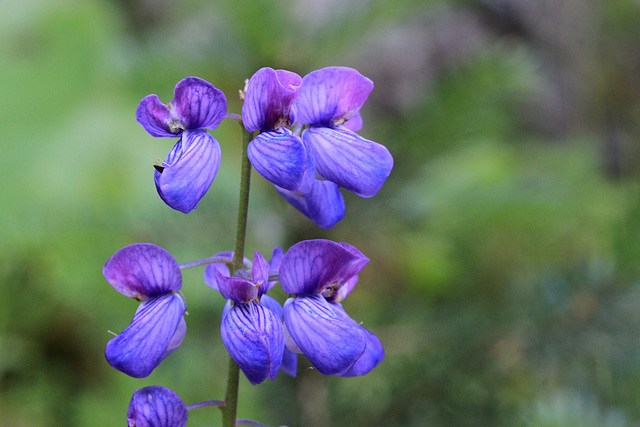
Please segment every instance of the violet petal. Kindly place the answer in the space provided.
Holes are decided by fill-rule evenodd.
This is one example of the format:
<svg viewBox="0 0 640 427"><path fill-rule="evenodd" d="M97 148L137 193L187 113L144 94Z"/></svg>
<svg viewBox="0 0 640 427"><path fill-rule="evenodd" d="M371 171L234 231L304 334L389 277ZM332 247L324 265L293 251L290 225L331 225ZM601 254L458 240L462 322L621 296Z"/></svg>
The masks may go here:
<svg viewBox="0 0 640 427"><path fill-rule="evenodd" d="M355 253L346 249L339 244L328 240L319 239L302 241L292 246L284 255L281 264L279 275L282 289L288 294L316 294L322 292L325 287L338 283L345 283L360 271L370 260L359 252Z"/></svg>
<svg viewBox="0 0 640 427"><path fill-rule="evenodd" d="M295 102L297 120L302 124L310 124L331 127L341 124L356 115L373 89L373 82L354 69L345 67L328 67L309 73L304 77Z"/></svg>
<svg viewBox="0 0 640 427"><path fill-rule="evenodd" d="M259 384L267 378L274 379L280 369L284 347L284 335L282 322L270 309L253 302L248 304L236 304L223 317L221 325L221 334L224 344L230 355L242 370L252 384Z"/></svg>
<svg viewBox="0 0 640 427"><path fill-rule="evenodd" d="M129 427L182 427L186 426L188 418L188 412L186 406L180 397L174 392L166 387L158 386L148 386L134 392L127 413L127 421Z"/></svg>
<svg viewBox="0 0 640 427"><path fill-rule="evenodd" d="M297 190L305 177L308 161L308 153L305 145L299 137L288 132L267 132L259 134L249 145L247 153L253 167L267 180L283 188L290 190Z"/></svg>
<svg viewBox="0 0 640 427"><path fill-rule="evenodd" d="M243 123L247 131L273 131L283 126L290 126L295 120L291 113L292 104L297 94L298 89L302 83L302 78L295 73L284 70L276 70L266 67L257 71L249 80L242 110Z"/></svg>
<svg viewBox="0 0 640 427"><path fill-rule="evenodd" d="M238 303L245 304L259 299L259 286L251 282L241 278L224 276L219 270L214 270L213 273L215 275L219 290L223 298L231 300Z"/></svg>
<svg viewBox="0 0 640 427"><path fill-rule="evenodd" d="M204 273L204 280L205 284L206 284L214 289L219 291L219 287L217 277L214 272L217 270L222 276L229 277L230 275L229 269L226 264L218 263L213 263L205 266Z"/></svg>
<svg viewBox="0 0 640 427"><path fill-rule="evenodd" d="M382 145L372 141L366 140L347 128L341 126L334 129L328 128L310 128L303 132L303 139L314 152L316 172L326 179L362 197L372 197L378 193L393 168L393 158L387 148Z"/></svg>
<svg viewBox="0 0 640 427"><path fill-rule="evenodd" d="M377 336L372 333L361 326L359 327L365 334L367 342L365 351L355 363L345 371L336 375L346 377L361 376L367 374L381 362L385 355L383 346Z"/></svg>
<svg viewBox="0 0 640 427"><path fill-rule="evenodd" d="M199 201L206 193L210 187L219 169L221 154L220 146L216 139L203 130L183 132L182 137L169 153L162 165L162 170L156 169L154 176L156 187L159 195L165 203L174 209L184 213L188 213L197 207Z"/></svg>
<svg viewBox="0 0 640 427"><path fill-rule="evenodd" d="M112 367L130 376L137 378L147 377L161 362L167 355L170 344L176 349L175 342L172 342L185 311L185 306L182 297L174 293L168 293L143 301L140 305L130 325L121 333L107 343L105 354L107 360Z"/></svg>
<svg viewBox="0 0 640 427"><path fill-rule="evenodd" d="M294 207L310 219L321 228L326 229L330 229L342 219L345 213L345 202L338 186L331 181L315 180L313 185L308 193L296 192L289 191L276 187L279 193Z"/></svg>
<svg viewBox="0 0 640 427"><path fill-rule="evenodd" d="M321 373L325 375L331 375L343 372L356 362L364 352L366 348L366 336L356 323L342 312L333 308L321 295L306 295L301 297L289 298L284 305L284 319L287 330L293 340L313 365Z"/></svg>
<svg viewBox="0 0 640 427"><path fill-rule="evenodd" d="M182 284L182 278L178 263L166 250L153 244L143 243L137 243L125 247L117 251L113 256L108 259L103 268L103 274L106 279L117 291L126 296L140 300L166 292L180 289Z"/></svg>
<svg viewBox="0 0 640 427"><path fill-rule="evenodd" d="M183 124L185 130L208 129L215 129L225 117L227 112L227 101L223 92L216 88L210 83L202 79L195 77L188 77L178 82L174 90L175 97L170 104L173 110L173 115L179 122Z"/></svg>
<svg viewBox="0 0 640 427"><path fill-rule="evenodd" d="M162 103L154 93L143 98L139 104L136 111L136 119L151 136L158 137L175 137L183 130L170 127L173 119L168 106Z"/></svg>
<svg viewBox="0 0 640 427"><path fill-rule="evenodd" d="M252 270L252 278L254 283L260 287L259 292L260 296L266 292L269 285L268 281L271 267L268 261L257 251L255 251L254 256Z"/></svg>
<svg viewBox="0 0 640 427"><path fill-rule="evenodd" d="M344 127L354 132L357 132L362 129L363 125L363 121L362 116L359 111L343 124Z"/></svg>

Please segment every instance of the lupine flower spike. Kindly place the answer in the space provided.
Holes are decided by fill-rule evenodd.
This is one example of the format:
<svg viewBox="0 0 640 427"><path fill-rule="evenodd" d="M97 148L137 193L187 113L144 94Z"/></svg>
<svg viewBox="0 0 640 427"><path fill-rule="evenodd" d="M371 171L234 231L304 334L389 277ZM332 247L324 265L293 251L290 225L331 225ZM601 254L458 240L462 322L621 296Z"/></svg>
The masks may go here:
<svg viewBox="0 0 640 427"><path fill-rule="evenodd" d="M136 118L149 134L155 137L180 137L161 166L155 166L154 179L158 193L164 202L174 209L187 214L197 207L198 203L210 187L218 171L221 157L220 144L204 129L215 129L225 117L227 110L227 102L223 93L205 80L194 77L189 77L179 81L174 90L175 97L168 105L163 104L156 95L149 95L142 99L136 111Z"/></svg>
<svg viewBox="0 0 640 427"><path fill-rule="evenodd" d="M118 250L104 265L103 273L108 282L121 294L142 301L130 325L121 333L108 342L105 352L106 359L112 367L130 376L137 378L147 377L161 362L166 356L179 347L186 333L186 323L183 316L186 308L183 298L178 292L182 285L182 276L177 262L166 250L151 244L134 244Z"/></svg>

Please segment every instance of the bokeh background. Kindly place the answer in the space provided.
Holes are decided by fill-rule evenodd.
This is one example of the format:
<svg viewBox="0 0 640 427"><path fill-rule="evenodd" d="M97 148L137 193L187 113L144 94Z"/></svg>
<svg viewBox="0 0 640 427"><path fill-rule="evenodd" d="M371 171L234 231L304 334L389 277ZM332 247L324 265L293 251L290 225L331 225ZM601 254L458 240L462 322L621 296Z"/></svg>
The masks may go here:
<svg viewBox="0 0 640 427"><path fill-rule="evenodd" d="M372 259L345 305L351 316L379 335L386 349L386 359L363 378L322 377L301 358L298 379L281 376L254 388L242 377L239 415L271 425L308 426L640 426L640 2L632 0L220 0L0 0L0 111L1 115L0 230L0 426L124 426L128 401L134 389L156 384L171 387L188 403L224 397L227 357L219 336L222 299L202 282L202 268L185 271L183 292L189 304L188 335L180 348L146 379L132 379L110 368L103 357L105 343L128 324L138 304L116 293L101 276L102 265L117 249L135 242L155 242L184 263L232 248L236 212L240 142L239 125L225 122L212 133L222 144L223 162L217 179L197 210L186 216L165 206L154 191L152 162L168 152L174 141L151 138L134 120L138 100L152 92L168 103L176 82L191 74L208 80L228 94L230 112L241 112L237 92L258 68L265 66L305 73L331 64L355 67L376 85L365 107L363 136L387 145L397 165L381 192L371 200L346 194L347 217L330 231L322 231L283 201L266 181L254 173L250 206L248 250L269 254L273 245L288 247L301 239L324 238L351 243ZM219 425L218 410L209 408L192 412L188 426Z"/></svg>

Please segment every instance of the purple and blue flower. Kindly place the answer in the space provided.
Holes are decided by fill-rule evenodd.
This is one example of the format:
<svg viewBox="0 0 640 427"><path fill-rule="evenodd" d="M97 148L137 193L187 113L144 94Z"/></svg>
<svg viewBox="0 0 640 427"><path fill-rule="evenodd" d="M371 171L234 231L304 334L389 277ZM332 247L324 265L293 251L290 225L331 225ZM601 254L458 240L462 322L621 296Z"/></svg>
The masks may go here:
<svg viewBox="0 0 640 427"><path fill-rule="evenodd" d="M177 261L165 250L152 244L139 243L125 247L116 252L105 264L103 270L104 277L118 292L141 302L130 325L122 332L107 343L105 354L108 363L116 369L132 377L139 378L147 377L161 362L165 357L179 347L186 333L186 323L183 316L186 310L185 302L179 291L182 285L182 277Z"/></svg>
<svg viewBox="0 0 640 427"><path fill-rule="evenodd" d="M251 271L239 270L229 277L227 268L217 264L210 264L205 270L205 282L218 291L228 301L223 312L221 327L222 340L230 355L252 384L259 384L267 378L273 380L277 375L282 363L284 347L284 331L282 323L281 309L279 303L264 293L276 283L268 281L272 265L256 250Z"/></svg>
<svg viewBox="0 0 640 427"><path fill-rule="evenodd" d="M279 277L282 288L285 292L294 295L285 302L283 311L286 333L286 346L292 351L304 354L321 374L345 376L365 375L381 362L384 356L384 350L378 338L348 316L342 307L341 302L354 287L360 270L368 263L369 259L351 245L321 239L302 241L291 247L283 257L279 271Z"/></svg>
<svg viewBox="0 0 640 427"><path fill-rule="evenodd" d="M174 90L174 99L168 104L163 104L154 93L142 99L136 111L136 118L149 134L155 137L180 137L161 165L155 165L154 179L158 193L164 202L174 209L187 214L197 207L198 203L211 186L219 168L221 156L220 144L204 129L216 129L227 113L227 102L223 93L211 84L197 77L189 77L179 81Z"/></svg>

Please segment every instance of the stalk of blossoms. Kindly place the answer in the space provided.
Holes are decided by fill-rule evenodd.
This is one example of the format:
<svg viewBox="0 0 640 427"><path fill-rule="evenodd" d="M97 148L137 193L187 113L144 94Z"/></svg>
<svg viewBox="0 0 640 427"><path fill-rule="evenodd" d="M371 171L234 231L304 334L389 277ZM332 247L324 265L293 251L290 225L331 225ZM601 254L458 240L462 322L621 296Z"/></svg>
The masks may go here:
<svg viewBox="0 0 640 427"><path fill-rule="evenodd" d="M235 247L233 254L233 259L230 269L230 275L243 267L244 259L244 249L246 237L251 171L251 164L247 155L247 148L250 142L253 138L253 133L246 130L243 124L240 123L242 131L242 161L241 166L240 189L237 225ZM239 367L230 355L229 360L229 367L225 400L225 405L221 406L223 427L235 427L237 416L238 395L239 389L239 375L240 371Z"/></svg>

